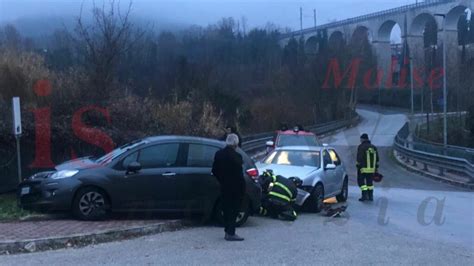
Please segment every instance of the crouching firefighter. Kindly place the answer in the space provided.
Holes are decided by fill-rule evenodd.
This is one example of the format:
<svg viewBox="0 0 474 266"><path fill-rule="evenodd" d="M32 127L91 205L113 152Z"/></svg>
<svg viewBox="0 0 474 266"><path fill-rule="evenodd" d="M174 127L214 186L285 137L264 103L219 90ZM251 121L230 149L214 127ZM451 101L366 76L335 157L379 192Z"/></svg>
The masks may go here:
<svg viewBox="0 0 474 266"><path fill-rule="evenodd" d="M260 209L260 214L266 216L283 220L293 221L297 218L297 214L293 207L297 194L297 186L303 182L299 179L293 177L288 179L282 176L275 176L271 170L266 170L260 177L260 181L264 195L262 202L262 206Z"/></svg>
<svg viewBox="0 0 474 266"><path fill-rule="evenodd" d="M362 134L360 138L361 143L358 147L357 156L357 164L358 175L357 179L362 195L359 201L373 201L373 194L374 190L373 179L374 174L376 173L379 166L379 158L378 154L377 149L370 141L367 134Z"/></svg>

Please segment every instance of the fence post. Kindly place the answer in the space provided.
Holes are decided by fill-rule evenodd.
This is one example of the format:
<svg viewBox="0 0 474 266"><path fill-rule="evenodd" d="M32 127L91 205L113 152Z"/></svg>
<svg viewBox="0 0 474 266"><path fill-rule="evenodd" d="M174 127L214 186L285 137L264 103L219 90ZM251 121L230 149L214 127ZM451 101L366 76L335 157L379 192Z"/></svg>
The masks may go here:
<svg viewBox="0 0 474 266"><path fill-rule="evenodd" d="M444 176L444 168L440 167L440 173L439 171L440 176Z"/></svg>

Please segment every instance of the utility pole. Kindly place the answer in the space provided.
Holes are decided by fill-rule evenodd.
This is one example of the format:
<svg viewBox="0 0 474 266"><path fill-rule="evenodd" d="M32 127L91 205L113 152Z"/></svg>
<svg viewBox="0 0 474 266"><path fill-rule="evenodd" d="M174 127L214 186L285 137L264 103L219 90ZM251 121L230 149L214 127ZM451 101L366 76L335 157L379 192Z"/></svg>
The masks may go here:
<svg viewBox="0 0 474 266"><path fill-rule="evenodd" d="M411 95L411 113L413 116L414 112L414 88L413 67L413 58L411 57L409 57L410 63L410 71Z"/></svg>
<svg viewBox="0 0 474 266"><path fill-rule="evenodd" d="M302 32L303 28L303 14L302 7L300 7L300 29Z"/></svg>
<svg viewBox="0 0 474 266"><path fill-rule="evenodd" d="M444 115L443 124L443 142L445 149L447 146L447 94L447 67L446 69L447 61L446 63L447 57L446 50L447 46L446 25L446 15L444 14L435 14L435 16L439 16L443 18L443 111Z"/></svg>
<svg viewBox="0 0 474 266"><path fill-rule="evenodd" d="M419 113L423 114L424 112L424 94L425 90L424 86L425 86L423 83L423 87L421 89L421 104L420 109L421 107L421 112Z"/></svg>
<svg viewBox="0 0 474 266"><path fill-rule="evenodd" d="M447 48L446 27L446 19L444 15L443 24L443 73L444 71L443 80L443 105L444 119L443 124L444 122L443 132L444 130L443 138L444 142L443 143L446 148L447 144L447 113L447 53L446 48Z"/></svg>
<svg viewBox="0 0 474 266"><path fill-rule="evenodd" d="M313 9L314 22L314 26L316 29L317 25L317 22L316 9Z"/></svg>
<svg viewBox="0 0 474 266"><path fill-rule="evenodd" d="M15 137L16 141L17 155L17 164L18 178L20 184L22 181L21 155L20 146L20 139L22 132L21 112L20 105L20 98L18 97L13 97L12 99L13 121L13 133Z"/></svg>

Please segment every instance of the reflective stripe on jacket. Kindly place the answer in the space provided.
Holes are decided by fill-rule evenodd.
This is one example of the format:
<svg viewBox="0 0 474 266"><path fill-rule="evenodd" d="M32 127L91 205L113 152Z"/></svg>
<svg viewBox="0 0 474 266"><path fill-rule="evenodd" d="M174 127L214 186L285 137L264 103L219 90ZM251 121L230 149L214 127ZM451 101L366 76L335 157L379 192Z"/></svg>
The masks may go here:
<svg viewBox="0 0 474 266"><path fill-rule="evenodd" d="M368 141L365 141L359 145L357 153L357 168L359 169L360 173L375 173L378 166L379 158L377 148Z"/></svg>
<svg viewBox="0 0 474 266"><path fill-rule="evenodd" d="M274 181L270 183L268 195L285 201L290 202L295 201L297 194L297 189L293 182L284 177L272 175L272 181Z"/></svg>

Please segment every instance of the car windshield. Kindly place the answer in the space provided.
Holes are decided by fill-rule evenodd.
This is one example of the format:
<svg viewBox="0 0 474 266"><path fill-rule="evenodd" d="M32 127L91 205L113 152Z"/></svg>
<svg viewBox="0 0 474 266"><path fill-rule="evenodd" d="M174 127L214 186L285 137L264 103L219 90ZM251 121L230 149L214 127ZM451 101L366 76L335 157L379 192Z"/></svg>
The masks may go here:
<svg viewBox="0 0 474 266"><path fill-rule="evenodd" d="M278 141L277 146L320 146L320 144L317 139L316 136L312 135L299 135L296 134L292 135L280 135Z"/></svg>
<svg viewBox="0 0 474 266"><path fill-rule="evenodd" d="M320 163L320 151L296 151L282 150L272 151L272 153L264 159L263 163L268 164L286 165L297 166L304 166L319 167Z"/></svg>
<svg viewBox="0 0 474 266"><path fill-rule="evenodd" d="M117 148L110 152L95 160L96 163L100 164L104 164L108 163L127 151L146 143L147 142L142 140L138 140L133 142L129 143Z"/></svg>

